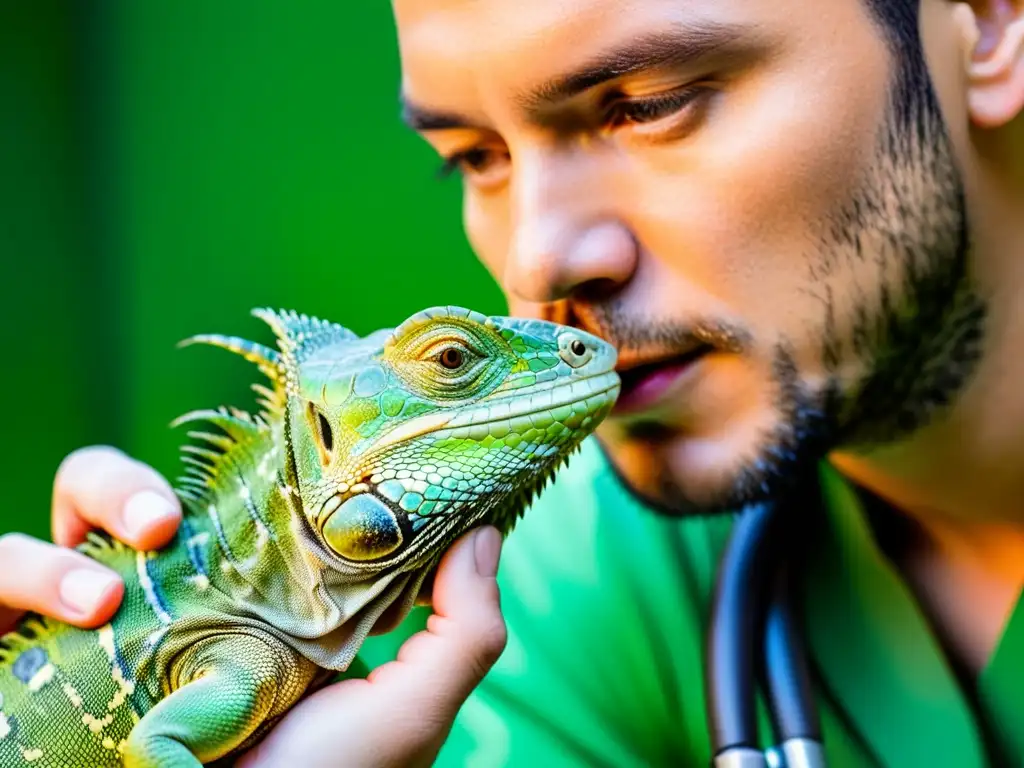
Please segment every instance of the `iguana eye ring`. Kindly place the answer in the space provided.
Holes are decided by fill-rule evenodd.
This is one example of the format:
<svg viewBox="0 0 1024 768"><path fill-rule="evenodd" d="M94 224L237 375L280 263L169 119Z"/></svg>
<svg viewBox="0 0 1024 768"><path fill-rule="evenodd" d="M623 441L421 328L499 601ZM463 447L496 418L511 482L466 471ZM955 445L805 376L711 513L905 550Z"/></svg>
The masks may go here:
<svg viewBox="0 0 1024 768"><path fill-rule="evenodd" d="M454 347L448 347L440 354L438 359L441 365L447 369L454 370L462 366L465 358L461 350Z"/></svg>

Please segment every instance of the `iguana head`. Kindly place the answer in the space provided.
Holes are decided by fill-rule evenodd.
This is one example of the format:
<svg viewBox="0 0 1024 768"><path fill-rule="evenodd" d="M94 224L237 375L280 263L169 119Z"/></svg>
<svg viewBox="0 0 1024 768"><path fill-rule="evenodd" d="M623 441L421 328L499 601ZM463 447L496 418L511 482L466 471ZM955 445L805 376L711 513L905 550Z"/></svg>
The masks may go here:
<svg viewBox="0 0 1024 768"><path fill-rule="evenodd" d="M412 570L430 563L458 536L479 523L490 523L507 533L535 493L608 413L619 391L615 348L595 336L555 323L484 315L457 307L436 307L419 312L397 327L361 338L341 326L297 314L259 310L254 313L270 324L278 338L279 351L224 337L197 338L234 349L260 364L276 384L265 404L282 419L289 483L297 489L308 528L347 572L357 571L369 578L378 572Z"/></svg>
<svg viewBox="0 0 1024 768"><path fill-rule="evenodd" d="M331 551L351 566L372 571L421 564L475 524L488 522L507 532L535 492L610 410L618 391L614 348L596 337L550 323L484 316L464 309L445 307L420 312L391 332L373 335L360 344L349 340L306 339L296 351L293 382L287 401L287 436L306 519Z"/></svg>
<svg viewBox="0 0 1024 768"><path fill-rule="evenodd" d="M291 312L255 311L276 332L278 350L234 337L205 335L188 339L227 348L260 365L274 387L257 386L265 412L254 417L234 409L188 413L178 423L208 421L227 434L188 433L213 448L193 447L184 458L192 472L178 490L194 515L215 516L232 540L224 562L223 589L241 591L249 615L257 615L287 635L296 649L321 666L344 670L369 631L386 631L402 620L447 546L471 527L488 522L507 533L534 494L611 409L619 390L615 348L595 337L555 323L483 315L456 307L438 307L418 313L393 330L381 330L362 338L338 325ZM281 579L282 562L297 555L302 560Z"/></svg>

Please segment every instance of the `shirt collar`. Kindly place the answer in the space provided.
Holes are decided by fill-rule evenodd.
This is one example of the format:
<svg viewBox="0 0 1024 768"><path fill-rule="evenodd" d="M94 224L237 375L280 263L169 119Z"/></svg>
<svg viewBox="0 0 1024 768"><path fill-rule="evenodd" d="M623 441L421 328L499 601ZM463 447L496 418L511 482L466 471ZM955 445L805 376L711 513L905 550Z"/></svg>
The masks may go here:
<svg viewBox="0 0 1024 768"><path fill-rule="evenodd" d="M1002 753L1024 755L1024 720L1019 713L1024 681L1024 616L1019 604L991 661L979 679L980 714L972 708L918 604L892 564L879 549L857 492L831 465L823 462L820 474L824 513L823 530L809 553L803 586L804 618L808 642L825 695L833 699L883 765L898 766L936 764L981 768L988 765L981 722L989 722Z"/></svg>

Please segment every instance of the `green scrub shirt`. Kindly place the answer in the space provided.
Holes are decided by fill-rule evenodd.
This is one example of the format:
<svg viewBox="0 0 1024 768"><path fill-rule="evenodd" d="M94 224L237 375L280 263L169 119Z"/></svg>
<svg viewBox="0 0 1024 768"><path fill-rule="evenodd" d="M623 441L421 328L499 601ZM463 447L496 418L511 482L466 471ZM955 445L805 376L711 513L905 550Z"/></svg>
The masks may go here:
<svg viewBox="0 0 1024 768"><path fill-rule="evenodd" d="M659 516L632 497L616 479L593 438L524 516L504 546L498 577L509 634L508 648L462 709L437 764L473 768L488 766L709 766L711 759L703 686L704 642L717 566L734 522L728 517L675 520ZM970 692L962 688L908 589L877 546L859 495L832 467L821 466L824 520L811 538L802 585L803 622L812 665L829 767L883 766L887 768L1024 766L1024 608L1016 607L994 655ZM372 668L392 658L401 640L423 627L427 610L418 608L395 633L369 639L360 658ZM763 702L759 709L763 746L773 743Z"/></svg>

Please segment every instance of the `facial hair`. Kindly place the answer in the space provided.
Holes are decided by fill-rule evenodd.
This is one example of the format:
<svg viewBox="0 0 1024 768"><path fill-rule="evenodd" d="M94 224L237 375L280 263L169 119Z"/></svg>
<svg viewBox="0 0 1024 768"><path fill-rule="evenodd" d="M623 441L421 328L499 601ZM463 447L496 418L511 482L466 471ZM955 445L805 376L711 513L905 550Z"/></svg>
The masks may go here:
<svg viewBox="0 0 1024 768"><path fill-rule="evenodd" d="M771 380L777 417L774 428L762 436L750 455L713 495L696 498L664 468L654 490L630 489L656 511L673 516L735 513L749 504L783 499L805 484L827 453L838 448L861 450L907 437L941 415L968 383L981 354L987 306L971 286L968 274L970 241L962 179L920 45L913 51L901 51L873 161L830 217L813 225L817 247L807 256L814 289L823 300L821 355L824 383L813 387L803 382L785 339L775 346ZM612 302L587 308L606 337L639 349L687 340L725 338L745 345L755 334L706 322L695 327L645 327L622 317ZM848 268L872 259L874 286L850 300L853 285ZM652 442L667 438L656 425L637 425L630 437ZM861 370L856 380L843 380L839 370ZM854 307L840 331L840 307Z"/></svg>

